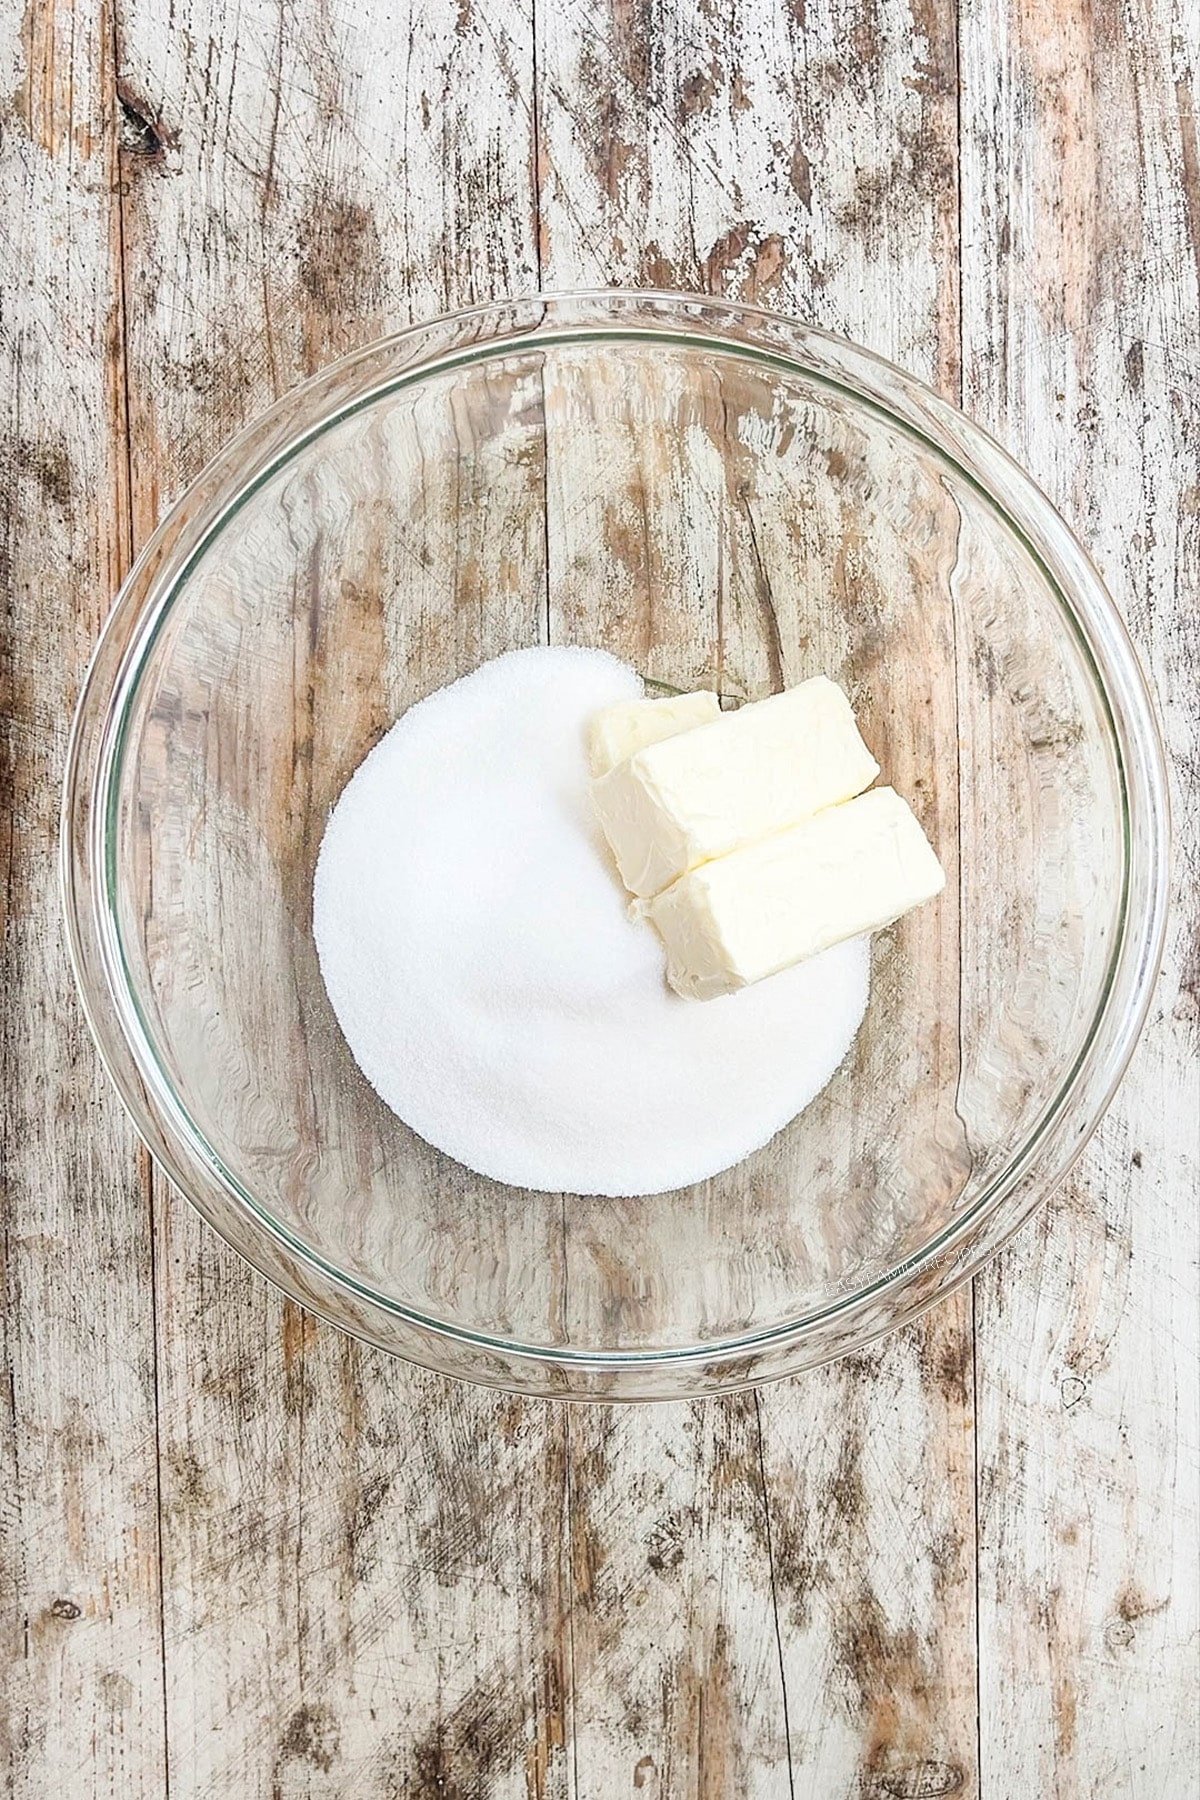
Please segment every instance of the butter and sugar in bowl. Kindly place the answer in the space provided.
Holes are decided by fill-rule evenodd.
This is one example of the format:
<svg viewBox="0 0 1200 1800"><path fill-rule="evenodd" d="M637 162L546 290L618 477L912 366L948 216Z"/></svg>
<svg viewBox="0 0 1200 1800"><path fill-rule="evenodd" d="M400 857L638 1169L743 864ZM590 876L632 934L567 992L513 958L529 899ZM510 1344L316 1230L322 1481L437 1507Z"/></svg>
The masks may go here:
<svg viewBox="0 0 1200 1800"><path fill-rule="evenodd" d="M634 900L635 913L653 923L666 947L669 984L682 996L703 1000L733 993L848 939L878 931L943 890L945 874L909 804L890 787L870 788L880 769L861 737L849 700L837 684L820 675L784 692L724 714L714 694L698 693L617 705L591 722L589 738L593 802L622 879Z"/></svg>

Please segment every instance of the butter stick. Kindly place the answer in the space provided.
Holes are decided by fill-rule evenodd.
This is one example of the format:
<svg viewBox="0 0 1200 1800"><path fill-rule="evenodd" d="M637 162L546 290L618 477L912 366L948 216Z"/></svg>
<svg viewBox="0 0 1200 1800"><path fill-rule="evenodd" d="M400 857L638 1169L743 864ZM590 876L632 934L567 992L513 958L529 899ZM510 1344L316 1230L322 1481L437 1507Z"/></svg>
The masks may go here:
<svg viewBox="0 0 1200 1800"><path fill-rule="evenodd" d="M652 897L697 866L789 828L823 808L848 800L868 787L880 771L858 731L848 699L839 686L825 677L816 677L796 687L635 751L592 784L595 806L625 885L635 897Z"/></svg>
<svg viewBox="0 0 1200 1800"><path fill-rule="evenodd" d="M669 983L682 996L704 1000L731 993L847 939L880 929L942 890L946 877L910 806L892 789L885 786L826 810L789 830L695 869L639 909L658 929L667 950Z"/></svg>
<svg viewBox="0 0 1200 1800"><path fill-rule="evenodd" d="M721 716L720 701L715 693L702 691L619 703L604 709L591 720L588 731L589 766L593 777L601 777L645 746L713 721Z"/></svg>

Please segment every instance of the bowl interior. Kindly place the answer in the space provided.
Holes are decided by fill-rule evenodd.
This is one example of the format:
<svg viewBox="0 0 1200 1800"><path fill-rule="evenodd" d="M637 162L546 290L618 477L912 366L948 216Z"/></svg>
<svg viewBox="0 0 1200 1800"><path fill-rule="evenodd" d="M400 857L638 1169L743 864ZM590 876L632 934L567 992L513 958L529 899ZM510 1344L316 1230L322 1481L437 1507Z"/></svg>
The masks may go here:
<svg viewBox="0 0 1200 1800"><path fill-rule="evenodd" d="M624 1351L679 1349L777 1327L882 1280L973 1205L1040 1129L1082 1052L1105 992L1125 894L1125 804L1105 701L1087 652L1039 560L968 475L921 436L839 386L729 345L612 338L549 345L506 343L397 385L313 436L239 503L199 557L162 619L126 718L110 825L107 886L126 977L157 1065L209 1160L293 1239L368 1289L457 1328L521 1344ZM699 1188L616 1202L509 1189L475 1176L425 1145L381 1104L353 1064L325 997L310 930L312 871L329 809L358 763L405 707L500 651L546 641L605 647L658 683L754 698L822 671L847 686L884 776L913 802L947 868L946 894L874 941L871 1003L852 1054L824 1094L764 1151Z"/></svg>

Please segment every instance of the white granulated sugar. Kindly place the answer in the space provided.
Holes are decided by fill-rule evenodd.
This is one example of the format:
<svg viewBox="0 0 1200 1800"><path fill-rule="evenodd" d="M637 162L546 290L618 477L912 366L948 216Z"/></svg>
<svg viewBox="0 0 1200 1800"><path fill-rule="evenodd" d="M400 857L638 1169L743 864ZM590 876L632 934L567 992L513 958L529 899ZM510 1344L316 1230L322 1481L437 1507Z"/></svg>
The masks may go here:
<svg viewBox="0 0 1200 1800"><path fill-rule="evenodd" d="M728 1168L765 1143L825 1086L851 1045L868 1000L868 943L850 942L734 995L706 1002L682 1000L665 986L663 952L652 926L628 918L625 897L591 812L584 729L597 709L642 693L636 673L604 652L542 647L503 655L410 709L367 757L341 795L322 842L314 889L314 935L329 997L354 1058L379 1095L421 1137L480 1174L529 1188L597 1195L642 1195L689 1185Z"/></svg>

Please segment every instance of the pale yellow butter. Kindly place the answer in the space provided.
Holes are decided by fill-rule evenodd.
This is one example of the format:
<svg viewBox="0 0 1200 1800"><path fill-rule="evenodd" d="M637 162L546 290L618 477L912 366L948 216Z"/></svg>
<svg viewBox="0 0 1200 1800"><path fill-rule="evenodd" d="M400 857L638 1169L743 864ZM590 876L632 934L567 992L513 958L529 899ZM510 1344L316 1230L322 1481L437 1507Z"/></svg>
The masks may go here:
<svg viewBox="0 0 1200 1800"><path fill-rule="evenodd" d="M942 890L946 877L910 806L892 789L885 786L821 812L797 826L693 870L639 909L657 927L667 950L669 983L682 996L706 1000L735 991L847 939L880 929Z"/></svg>
<svg viewBox="0 0 1200 1800"><path fill-rule="evenodd" d="M601 777L644 747L720 718L720 701L715 693L702 691L619 703L604 709L593 718L588 729L589 764L593 777Z"/></svg>
<svg viewBox="0 0 1200 1800"><path fill-rule="evenodd" d="M816 677L796 687L635 751L593 783L594 804L626 887L637 897L652 897L694 868L791 827L819 810L850 799L868 787L880 770L860 736L848 698L838 685L824 677Z"/></svg>

